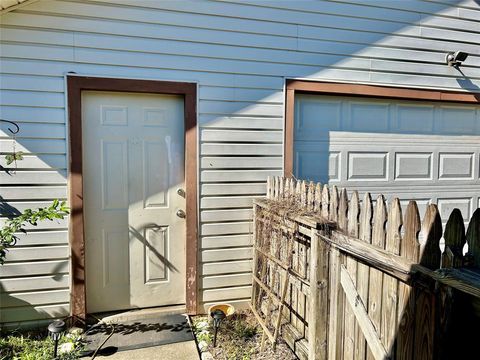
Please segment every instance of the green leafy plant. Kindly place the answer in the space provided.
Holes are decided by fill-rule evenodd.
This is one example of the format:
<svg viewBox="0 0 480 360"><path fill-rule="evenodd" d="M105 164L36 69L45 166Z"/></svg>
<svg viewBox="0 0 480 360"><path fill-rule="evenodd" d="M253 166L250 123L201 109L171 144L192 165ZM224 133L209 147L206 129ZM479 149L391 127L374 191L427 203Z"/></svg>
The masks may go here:
<svg viewBox="0 0 480 360"><path fill-rule="evenodd" d="M233 325L233 331L236 336L241 339L248 340L252 338L258 333L258 328L254 325L249 324L245 321L242 321L242 319L236 318Z"/></svg>
<svg viewBox="0 0 480 360"><path fill-rule="evenodd" d="M18 240L17 234L20 232L26 233L25 226L29 224L35 226L41 221L48 220L52 221L55 219L62 219L69 214L70 209L66 205L65 201L60 201L56 199L50 206L36 209L38 210L27 209L21 214L6 221L4 226L0 230L0 265L4 263L8 249L9 248L15 246Z"/></svg>
<svg viewBox="0 0 480 360"><path fill-rule="evenodd" d="M10 120L2 119L0 119L0 122L3 122L13 126L14 127L8 127L9 132L13 135L12 148L12 152L6 154L5 157L6 165L8 166L12 164L13 163L15 163L15 170L17 166L17 161L22 160L23 160L23 152L19 151L17 152L15 149L16 138L16 134L19 133L20 129L19 125L15 122Z"/></svg>
<svg viewBox="0 0 480 360"><path fill-rule="evenodd" d="M6 165L8 166L17 161L23 160L23 152L19 151L20 152L13 152L6 155L5 154Z"/></svg>

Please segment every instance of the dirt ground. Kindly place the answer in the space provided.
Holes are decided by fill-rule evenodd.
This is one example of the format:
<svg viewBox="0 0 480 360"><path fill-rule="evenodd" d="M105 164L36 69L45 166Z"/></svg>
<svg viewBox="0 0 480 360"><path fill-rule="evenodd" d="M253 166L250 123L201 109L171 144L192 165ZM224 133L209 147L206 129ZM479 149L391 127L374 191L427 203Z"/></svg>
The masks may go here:
<svg viewBox="0 0 480 360"><path fill-rule="evenodd" d="M260 351L262 331L253 314L249 311L243 311L223 321L218 331L217 340L217 346L213 348L213 341L214 331L212 321L206 316L198 316L192 317L192 321L198 345L202 352L209 351L215 360L293 360L297 358L283 340L280 337L274 352L271 345L267 340L263 352Z"/></svg>

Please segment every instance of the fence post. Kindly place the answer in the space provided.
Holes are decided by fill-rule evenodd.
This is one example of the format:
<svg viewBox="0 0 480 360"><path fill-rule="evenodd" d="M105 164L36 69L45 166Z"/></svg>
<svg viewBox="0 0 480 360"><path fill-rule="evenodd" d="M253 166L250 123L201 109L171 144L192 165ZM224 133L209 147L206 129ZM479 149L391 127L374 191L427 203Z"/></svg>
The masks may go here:
<svg viewBox="0 0 480 360"><path fill-rule="evenodd" d="M309 352L308 356L308 360L327 359L327 341L328 319L328 302L329 256L329 249L327 243L318 235L317 230L312 229L310 255L310 285L308 331ZM322 230L321 234L325 236L329 234Z"/></svg>

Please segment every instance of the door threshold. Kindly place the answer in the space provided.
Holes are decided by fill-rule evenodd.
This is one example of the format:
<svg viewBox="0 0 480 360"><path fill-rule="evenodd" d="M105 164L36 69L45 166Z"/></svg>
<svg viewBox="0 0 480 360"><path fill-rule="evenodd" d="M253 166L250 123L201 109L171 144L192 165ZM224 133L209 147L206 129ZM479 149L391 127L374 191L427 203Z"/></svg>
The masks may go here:
<svg viewBox="0 0 480 360"><path fill-rule="evenodd" d="M145 308L139 309L123 310L116 312L98 313L92 315L98 320L104 323L119 323L129 321L141 320L163 315L171 315L186 314L186 307L183 303L182 305L176 305L159 307Z"/></svg>

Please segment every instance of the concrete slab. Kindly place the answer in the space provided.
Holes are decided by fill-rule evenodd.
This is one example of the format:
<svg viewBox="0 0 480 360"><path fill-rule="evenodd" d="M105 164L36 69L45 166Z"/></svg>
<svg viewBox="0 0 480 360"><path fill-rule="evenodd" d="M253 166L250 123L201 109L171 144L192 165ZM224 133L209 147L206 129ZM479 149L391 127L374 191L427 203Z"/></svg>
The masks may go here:
<svg viewBox="0 0 480 360"><path fill-rule="evenodd" d="M160 360L200 360L195 341L178 342L176 343L150 347L139 349L124 351L120 351L110 355L98 355L95 357L99 359L118 360Z"/></svg>
<svg viewBox="0 0 480 360"><path fill-rule="evenodd" d="M135 309L125 311L99 314L95 314L95 318L96 317L103 322L108 323L119 323L123 322L143 320L148 319L159 317L163 315L172 315L185 314L186 312L185 306L182 305L180 306L159 307L155 308Z"/></svg>
<svg viewBox="0 0 480 360"><path fill-rule="evenodd" d="M105 314L101 317L96 317L100 321L89 328L85 334L86 346L84 355L86 359L92 356L98 348L96 358L129 359L169 359L182 360L199 359L198 353L192 330L186 315L177 313L179 309L170 309L170 311L159 311L149 309L114 314Z"/></svg>

